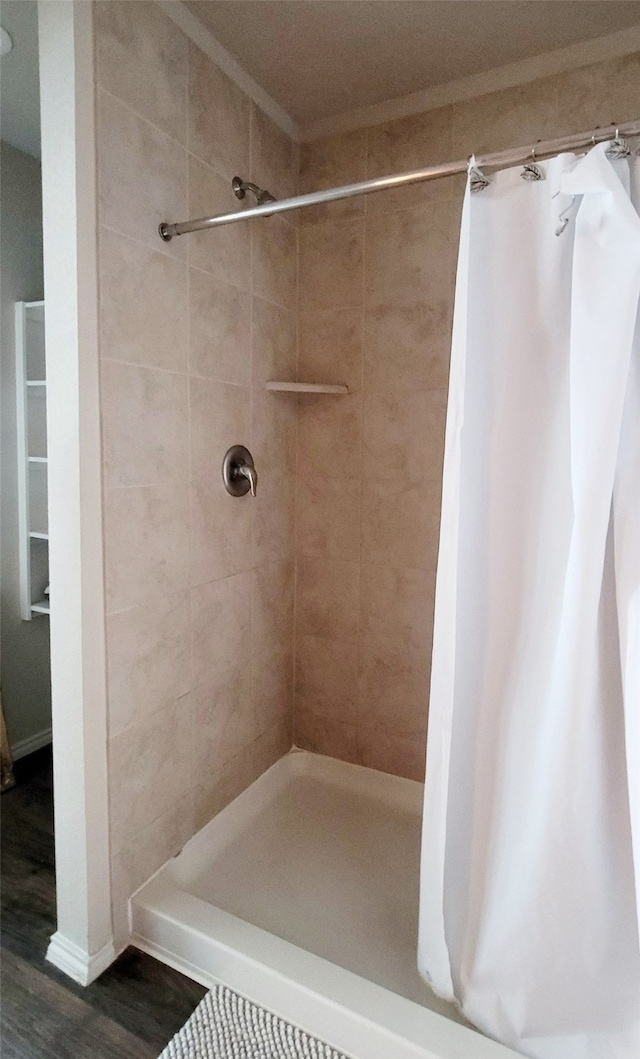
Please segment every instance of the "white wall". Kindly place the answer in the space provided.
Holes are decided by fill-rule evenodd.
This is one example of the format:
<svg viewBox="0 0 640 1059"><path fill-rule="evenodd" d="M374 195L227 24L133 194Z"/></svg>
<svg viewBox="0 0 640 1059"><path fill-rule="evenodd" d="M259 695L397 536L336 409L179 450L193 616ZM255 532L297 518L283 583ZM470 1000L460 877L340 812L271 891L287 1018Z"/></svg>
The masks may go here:
<svg viewBox="0 0 640 1059"><path fill-rule="evenodd" d="M2 699L10 742L15 754L32 749L32 740L51 729L51 712L49 641L49 620L42 615L27 623L20 617L18 539L14 306L16 300L39 300L43 298L41 169L39 161L3 142L1 146L0 204L2 219L0 234L1 345L1 461L0 526L1 623L0 639Z"/></svg>

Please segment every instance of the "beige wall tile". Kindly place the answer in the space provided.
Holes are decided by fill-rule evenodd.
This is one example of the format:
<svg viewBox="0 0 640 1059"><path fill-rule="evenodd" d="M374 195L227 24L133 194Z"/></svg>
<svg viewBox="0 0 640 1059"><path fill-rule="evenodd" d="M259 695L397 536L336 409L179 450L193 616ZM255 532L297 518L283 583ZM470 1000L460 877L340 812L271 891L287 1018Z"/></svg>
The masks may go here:
<svg viewBox="0 0 640 1059"><path fill-rule="evenodd" d="M126 0L99 0L94 6L95 22L97 78L101 85L180 143L184 143L186 131L187 39L156 3L138 2L134 5Z"/></svg>
<svg viewBox="0 0 640 1059"><path fill-rule="evenodd" d="M120 849L141 831L172 809L178 801L187 795L192 772L191 757L191 698L187 696L173 705L159 711L146 721L133 725L109 740L111 842L115 850Z"/></svg>
<svg viewBox="0 0 640 1059"><path fill-rule="evenodd" d="M392 121L369 129L368 142L367 179L411 171L442 163L452 158L452 129L454 113L453 107L445 107ZM421 204L430 205L432 201L432 184L423 182L418 184L388 190L366 196L366 214L404 208Z"/></svg>
<svg viewBox="0 0 640 1059"><path fill-rule="evenodd" d="M359 626L360 580L360 564L353 562L346 562L332 558L309 556L299 556L297 562L296 585L296 627L298 635L334 640L356 640Z"/></svg>
<svg viewBox="0 0 640 1059"><path fill-rule="evenodd" d="M315 555L326 558L332 557L345 560L358 561L360 557L361 484L358 475L352 476L348 482L342 477L333 479L301 474L297 481L296 546L299 555Z"/></svg>
<svg viewBox="0 0 640 1059"><path fill-rule="evenodd" d="M294 742L296 747L356 764L362 764L362 760L358 727L354 724L347 724L306 711L296 711L294 733Z"/></svg>
<svg viewBox="0 0 640 1059"><path fill-rule="evenodd" d="M175 482L168 486L156 486L110 489L105 492L105 541L107 614L143 603L151 604L153 600L187 587L189 583L189 495L187 482Z"/></svg>
<svg viewBox="0 0 640 1059"><path fill-rule="evenodd" d="M367 175L367 129L362 129L330 137L319 141L301 144L300 151L299 195L365 180ZM364 197L356 197L323 204L302 210L300 214L300 224L314 224L319 220L352 217L364 212Z"/></svg>
<svg viewBox="0 0 640 1059"><path fill-rule="evenodd" d="M361 308L350 309L332 309L299 314L298 337L299 346L298 363L298 373L301 381L346 384L352 392L362 388L363 314Z"/></svg>
<svg viewBox="0 0 640 1059"><path fill-rule="evenodd" d="M99 238L100 299L100 351L102 356L133 363L182 372L186 371L188 351L187 308L187 282L186 265L160 252L102 227Z"/></svg>
<svg viewBox="0 0 640 1059"><path fill-rule="evenodd" d="M157 597L152 605L144 604L109 616L107 623L109 705L109 736L114 736L132 723L139 723L188 692L191 686L190 648L188 632L189 610L189 597L186 591Z"/></svg>
<svg viewBox="0 0 640 1059"><path fill-rule="evenodd" d="M226 382L247 386L250 380L250 354L251 338L249 293L222 281L209 274L192 268L189 272L189 316L190 370L192 375L200 375ZM210 235L215 239L215 232Z"/></svg>
<svg viewBox="0 0 640 1059"><path fill-rule="evenodd" d="M191 628L194 687L215 679L221 679L233 671L240 658L249 666L251 647L251 573L243 572L227 578L195 587L191 591Z"/></svg>
<svg viewBox="0 0 640 1059"><path fill-rule="evenodd" d="M424 782L426 749L424 741L406 739L375 729L365 727L358 730L358 735L361 763L370 768L400 776L420 782Z"/></svg>
<svg viewBox="0 0 640 1059"><path fill-rule="evenodd" d="M182 240L188 243L188 260L191 265L210 273L218 279L246 290L250 289L251 282L250 251L250 232L247 223L243 222L190 234ZM236 211L239 203L232 191L230 181L220 176L218 172L190 154L188 158L188 215L193 218Z"/></svg>
<svg viewBox="0 0 640 1059"><path fill-rule="evenodd" d="M313 395L306 396L300 400L298 420L298 475L305 477L323 476L341 478L348 482L361 476L361 433L362 401L359 393L339 396Z"/></svg>
<svg viewBox="0 0 640 1059"><path fill-rule="evenodd" d="M455 104L454 108L452 153L455 158L462 158L534 143L539 139L550 139L561 134L562 106L558 101L553 78L546 78Z"/></svg>
<svg viewBox="0 0 640 1059"><path fill-rule="evenodd" d="M296 424L296 408L295 399L291 395L271 392L254 391L252 397L252 451L259 474L276 475L295 474Z"/></svg>
<svg viewBox="0 0 640 1059"><path fill-rule="evenodd" d="M261 734L251 746L253 770L253 778L256 778L269 768L284 755L289 752L292 746L292 721L288 718L282 720L270 730Z"/></svg>
<svg viewBox="0 0 640 1059"><path fill-rule="evenodd" d="M324 309L362 306L363 300L364 236L364 218L336 222L330 221L299 228L299 307L302 312Z"/></svg>
<svg viewBox="0 0 640 1059"><path fill-rule="evenodd" d="M296 313L255 296L252 301L252 327L251 386L262 390L268 381L279 381L295 380L297 360L296 337Z"/></svg>
<svg viewBox="0 0 640 1059"><path fill-rule="evenodd" d="M361 632L363 644L385 644L397 650L407 647L417 652L430 648L432 632L435 583L435 570L424 570L387 563L383 565L363 564L361 578Z"/></svg>
<svg viewBox="0 0 640 1059"><path fill-rule="evenodd" d="M344 723L355 724L359 722L361 707L359 650L357 640L328 639L297 634L295 670L296 704L296 716L302 716L309 713Z"/></svg>
<svg viewBox="0 0 640 1059"><path fill-rule="evenodd" d="M598 125L603 126L637 119L640 77L640 51L631 54L556 75L548 80L550 89L555 90L557 111L555 122L558 130L557 135L562 135L589 130ZM549 134L545 131L542 135L546 138Z"/></svg>
<svg viewBox="0 0 640 1059"><path fill-rule="evenodd" d="M432 191L432 208L420 207L372 215L367 218L366 297L367 308L382 305L408 305L452 296L458 233L453 228L452 222L454 207L446 181L429 185Z"/></svg>
<svg viewBox="0 0 640 1059"><path fill-rule="evenodd" d="M291 653L293 648L294 590L294 564L292 558L264 564L253 571L252 579L253 641L257 651L264 653L280 651Z"/></svg>
<svg viewBox="0 0 640 1059"><path fill-rule="evenodd" d="M193 481L197 479L209 486L221 485L221 471L223 458L228 448L235 444L250 445L250 404L248 388L207 379L190 379L191 474ZM244 498L230 498L230 502L240 505Z"/></svg>
<svg viewBox="0 0 640 1059"><path fill-rule="evenodd" d="M235 83L198 48L190 42L189 47L188 127L188 150L217 170L220 175L230 180L236 174L245 178L249 171L249 138L250 104L249 99Z"/></svg>
<svg viewBox="0 0 640 1059"><path fill-rule="evenodd" d="M295 479L291 473L276 475L266 473L259 478L257 497L253 500L253 565L258 565L292 557L294 551L295 533Z"/></svg>
<svg viewBox="0 0 640 1059"><path fill-rule="evenodd" d="M255 103L251 103L251 157L250 178L245 176L260 187L269 190L278 200L295 196L298 174L298 147ZM296 225L296 213L291 213L289 222Z"/></svg>
<svg viewBox="0 0 640 1059"><path fill-rule="evenodd" d="M397 479L368 479L363 484L362 537L362 551L363 561L378 564L390 562L427 570L433 567L437 551L440 505L440 484L431 482L409 484Z"/></svg>
<svg viewBox="0 0 640 1059"><path fill-rule="evenodd" d="M194 796L190 791L150 824L133 835L111 857L112 900L114 911L114 940L116 948L129 944L130 936L127 909L129 896L136 890L163 864L172 857L177 855L194 832Z"/></svg>
<svg viewBox="0 0 640 1059"><path fill-rule="evenodd" d="M429 697L430 665L430 652L426 643L420 650L394 646L381 642L373 643L363 639L361 659L362 675L362 726L374 727L402 737L416 740L424 738L426 732Z"/></svg>
<svg viewBox="0 0 640 1059"><path fill-rule="evenodd" d="M212 456L210 478L195 478L191 487L190 583L194 586L252 569L252 522L253 510L250 497L232 497L226 491L222 482L221 469L222 460L216 461Z"/></svg>
<svg viewBox="0 0 640 1059"><path fill-rule="evenodd" d="M257 219L251 223L252 268L253 294L288 309L295 309L297 300L297 277L296 258L297 230L279 216Z"/></svg>
<svg viewBox="0 0 640 1059"><path fill-rule="evenodd" d="M441 479L442 469L446 407L446 392L429 390L425 391L381 392L365 393L363 401L363 477L400 479L406 482Z"/></svg>
<svg viewBox="0 0 640 1059"><path fill-rule="evenodd" d="M453 299L444 297L411 304L395 306L382 305L370 307L365 314L364 329L364 385L366 390L386 393L411 390L446 389L448 382L452 319Z"/></svg>
<svg viewBox="0 0 640 1059"><path fill-rule="evenodd" d="M186 218L186 156L183 149L159 130L138 116L105 91L98 94L97 129L99 213L101 223L170 256L182 258L186 255L185 240L177 239L165 244L157 234L160 222Z"/></svg>
<svg viewBox="0 0 640 1059"><path fill-rule="evenodd" d="M293 703L293 647L289 651L276 648L256 652L253 662L253 727L261 735L278 730L291 732ZM290 749L293 735L289 734L285 752Z"/></svg>
<svg viewBox="0 0 640 1059"><path fill-rule="evenodd" d="M106 487L166 485L184 480L187 473L187 377L169 372L104 360L101 369L104 465Z"/></svg>
<svg viewBox="0 0 640 1059"><path fill-rule="evenodd" d="M216 675L192 692L193 712L193 740L192 757L195 775L203 776L210 772L216 772L252 743L256 737L251 694L251 665L240 659L223 674Z"/></svg>
<svg viewBox="0 0 640 1059"><path fill-rule="evenodd" d="M202 828L251 783L256 777L254 744L252 743L219 770L197 776L194 793L195 830Z"/></svg>

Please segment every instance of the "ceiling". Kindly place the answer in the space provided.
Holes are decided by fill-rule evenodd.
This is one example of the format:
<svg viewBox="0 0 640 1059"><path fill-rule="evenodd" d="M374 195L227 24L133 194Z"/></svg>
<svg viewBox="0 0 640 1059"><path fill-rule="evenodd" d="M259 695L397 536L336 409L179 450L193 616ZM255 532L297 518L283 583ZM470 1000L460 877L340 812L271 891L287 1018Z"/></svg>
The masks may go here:
<svg viewBox="0 0 640 1059"><path fill-rule="evenodd" d="M187 5L260 86L300 125L399 97L640 24L640 3L633 0L462 0L187 0Z"/></svg>
<svg viewBox="0 0 640 1059"><path fill-rule="evenodd" d="M13 49L0 59L0 139L35 157L40 157L40 123L37 0L2 0L0 7L0 23L13 39Z"/></svg>

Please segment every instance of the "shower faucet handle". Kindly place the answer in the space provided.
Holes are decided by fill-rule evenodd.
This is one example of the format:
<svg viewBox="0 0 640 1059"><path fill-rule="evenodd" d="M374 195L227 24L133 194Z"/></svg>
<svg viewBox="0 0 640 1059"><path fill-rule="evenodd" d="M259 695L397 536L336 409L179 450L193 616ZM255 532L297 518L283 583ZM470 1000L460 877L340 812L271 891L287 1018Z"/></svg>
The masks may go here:
<svg viewBox="0 0 640 1059"><path fill-rule="evenodd" d="M255 498L257 487L257 473L253 464L245 463L237 466L236 475L245 477L249 482L251 495Z"/></svg>
<svg viewBox="0 0 640 1059"><path fill-rule="evenodd" d="M234 445L225 454L222 466L222 474L225 487L229 494L235 496L242 496L250 491L252 496L256 497L258 476L252 455L246 447L241 445Z"/></svg>

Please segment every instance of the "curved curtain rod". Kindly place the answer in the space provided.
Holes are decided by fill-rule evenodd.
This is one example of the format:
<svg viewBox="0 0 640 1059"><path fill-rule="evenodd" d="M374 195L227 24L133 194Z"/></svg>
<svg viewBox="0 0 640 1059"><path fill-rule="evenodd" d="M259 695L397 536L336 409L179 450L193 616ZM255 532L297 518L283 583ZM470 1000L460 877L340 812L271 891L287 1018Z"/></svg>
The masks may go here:
<svg viewBox="0 0 640 1059"><path fill-rule="evenodd" d="M175 236L208 229L235 222L306 207L318 204L466 172L470 161L466 159L390 176L377 178L353 184L297 196L231 213L174 223L162 222L159 227L159 234L164 241L169 241ZM484 167L503 167L524 162L531 158L533 149L537 159L576 149L610 139L617 135L628 137L640 136L640 120L617 126L613 125L608 127L547 141L540 141L532 146L516 148L476 158L476 165Z"/></svg>

